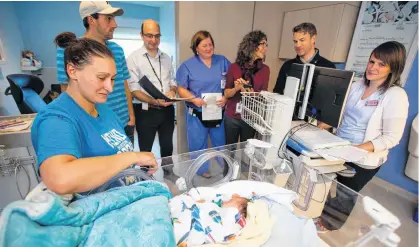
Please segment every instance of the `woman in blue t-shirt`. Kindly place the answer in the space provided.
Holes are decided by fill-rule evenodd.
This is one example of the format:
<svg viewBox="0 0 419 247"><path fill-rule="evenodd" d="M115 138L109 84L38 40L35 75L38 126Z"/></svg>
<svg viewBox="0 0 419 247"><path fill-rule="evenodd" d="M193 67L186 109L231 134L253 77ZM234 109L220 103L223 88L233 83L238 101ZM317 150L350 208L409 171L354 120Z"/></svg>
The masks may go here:
<svg viewBox="0 0 419 247"><path fill-rule="evenodd" d="M149 174L153 173L157 167L157 162L151 152L133 152L133 147L117 117L105 104L108 96L113 90L113 85L116 74L116 67L112 53L106 46L94 40L84 38L79 40L71 33L64 33L57 36L55 42L61 47L66 48L64 56L66 72L69 79L68 89L49 105L37 114L31 130L32 140L38 159L38 171L47 187L51 190L59 194L88 192L100 186L123 170L133 165L150 166Z"/></svg>

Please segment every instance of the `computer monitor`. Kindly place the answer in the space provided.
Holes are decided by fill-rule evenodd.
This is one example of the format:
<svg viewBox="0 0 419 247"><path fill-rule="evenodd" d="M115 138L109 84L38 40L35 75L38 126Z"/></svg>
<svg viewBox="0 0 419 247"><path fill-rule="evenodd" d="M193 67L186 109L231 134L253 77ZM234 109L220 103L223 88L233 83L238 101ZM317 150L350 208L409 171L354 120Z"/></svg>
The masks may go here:
<svg viewBox="0 0 419 247"><path fill-rule="evenodd" d="M300 86L300 91L297 96L296 105L294 113L294 120L298 116L309 116L336 128L339 126L348 94L354 77L354 72L342 70L320 67L315 66L313 71L310 73L308 69L309 66L300 64L292 64L291 69L288 74L288 76L299 78L302 84ZM310 85L310 78L311 80L311 84L306 107L304 107L304 98L307 91L308 91L306 85ZM304 112L299 111L303 108ZM304 67L308 68L304 71Z"/></svg>

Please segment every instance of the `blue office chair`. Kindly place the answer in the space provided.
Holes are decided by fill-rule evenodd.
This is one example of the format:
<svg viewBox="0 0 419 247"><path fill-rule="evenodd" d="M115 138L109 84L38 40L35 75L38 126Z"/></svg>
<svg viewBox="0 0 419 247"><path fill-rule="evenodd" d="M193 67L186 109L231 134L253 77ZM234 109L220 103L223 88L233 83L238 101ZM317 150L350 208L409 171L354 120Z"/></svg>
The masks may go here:
<svg viewBox="0 0 419 247"><path fill-rule="evenodd" d="M41 93L44 87L43 81L38 77L32 75L24 74L12 74L5 77L9 80L10 87L7 88L5 92L6 95L12 95L22 115L23 114L27 114L36 113L40 111L46 104L40 96L39 94Z"/></svg>

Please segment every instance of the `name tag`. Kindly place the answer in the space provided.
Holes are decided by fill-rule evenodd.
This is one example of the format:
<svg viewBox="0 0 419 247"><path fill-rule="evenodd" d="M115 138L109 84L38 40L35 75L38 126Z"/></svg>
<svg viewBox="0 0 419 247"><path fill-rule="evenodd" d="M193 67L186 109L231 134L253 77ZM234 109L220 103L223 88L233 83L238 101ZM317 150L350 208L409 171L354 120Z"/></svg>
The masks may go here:
<svg viewBox="0 0 419 247"><path fill-rule="evenodd" d="M378 100L368 100L370 101L366 101L365 106L377 106L378 104Z"/></svg>
<svg viewBox="0 0 419 247"><path fill-rule="evenodd" d="M226 84L226 80L224 79L221 80L221 86L220 84L221 88L221 89L225 89Z"/></svg>
<svg viewBox="0 0 419 247"><path fill-rule="evenodd" d="M193 114L193 109L192 108L188 108L188 114L191 115Z"/></svg>
<svg viewBox="0 0 419 247"><path fill-rule="evenodd" d="M220 82L221 89L225 89L226 83L226 74L228 73L224 72L222 74L221 84Z"/></svg>
<svg viewBox="0 0 419 247"><path fill-rule="evenodd" d="M142 110L148 110L148 103L144 103L144 102L140 105L142 105Z"/></svg>
<svg viewBox="0 0 419 247"><path fill-rule="evenodd" d="M242 110L242 105L240 101L238 104L237 102L236 108L236 112L237 114L241 114Z"/></svg>

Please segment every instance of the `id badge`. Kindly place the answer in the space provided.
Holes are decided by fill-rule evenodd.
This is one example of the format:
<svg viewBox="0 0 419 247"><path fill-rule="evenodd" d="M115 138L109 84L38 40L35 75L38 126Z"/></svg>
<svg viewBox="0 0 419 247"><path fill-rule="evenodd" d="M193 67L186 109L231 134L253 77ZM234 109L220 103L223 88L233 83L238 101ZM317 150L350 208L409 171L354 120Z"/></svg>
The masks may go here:
<svg viewBox="0 0 419 247"><path fill-rule="evenodd" d="M225 89L226 83L226 72L224 72L222 73L221 84L221 89Z"/></svg>
<svg viewBox="0 0 419 247"><path fill-rule="evenodd" d="M148 103L143 103L141 104L142 106L142 110L148 110Z"/></svg>
<svg viewBox="0 0 419 247"><path fill-rule="evenodd" d="M191 115L193 114L193 108L190 108L189 106L188 110L188 114Z"/></svg>
<svg viewBox="0 0 419 247"><path fill-rule="evenodd" d="M241 114L242 110L242 106L241 102L240 102L236 104L236 113Z"/></svg>
<svg viewBox="0 0 419 247"><path fill-rule="evenodd" d="M226 80L225 79L221 79L221 89L225 89L226 84Z"/></svg>
<svg viewBox="0 0 419 247"><path fill-rule="evenodd" d="M377 106L378 104L378 100L368 100L370 101L366 101L365 106Z"/></svg>

